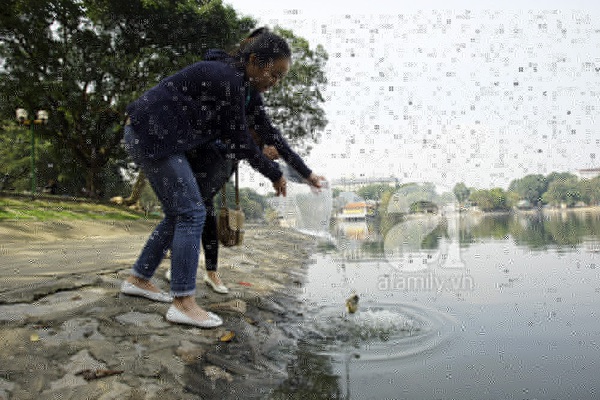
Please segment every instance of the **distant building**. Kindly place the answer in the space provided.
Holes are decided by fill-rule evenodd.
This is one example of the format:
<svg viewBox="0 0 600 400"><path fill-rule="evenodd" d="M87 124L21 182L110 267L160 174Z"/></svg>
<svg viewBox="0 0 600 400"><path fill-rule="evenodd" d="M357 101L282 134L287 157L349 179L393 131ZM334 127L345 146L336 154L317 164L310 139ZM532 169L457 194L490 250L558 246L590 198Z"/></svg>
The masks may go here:
<svg viewBox="0 0 600 400"><path fill-rule="evenodd" d="M581 179L591 179L596 177L600 175L600 168L591 168L589 169L582 169L578 170L578 173Z"/></svg>
<svg viewBox="0 0 600 400"><path fill-rule="evenodd" d="M516 205L516 208L519 209L524 210L528 210L533 208L533 206L528 200L522 199L524 200L519 200Z"/></svg>
<svg viewBox="0 0 600 400"><path fill-rule="evenodd" d="M392 177L387 178L383 177L384 178L345 178L335 179L331 181L331 187L335 189L339 189L343 191L355 191L363 187L368 185L379 184L384 184L389 186L394 187L399 184L398 178Z"/></svg>
<svg viewBox="0 0 600 400"><path fill-rule="evenodd" d="M339 220L356 221L365 220L374 216L375 214L376 205L375 202L369 201L360 201L362 202L349 203L344 206L340 214L337 216Z"/></svg>
<svg viewBox="0 0 600 400"><path fill-rule="evenodd" d="M353 192L344 192L339 192L338 196L333 199L333 208L336 213L340 213L345 205L349 203L354 203L364 201L364 199Z"/></svg>

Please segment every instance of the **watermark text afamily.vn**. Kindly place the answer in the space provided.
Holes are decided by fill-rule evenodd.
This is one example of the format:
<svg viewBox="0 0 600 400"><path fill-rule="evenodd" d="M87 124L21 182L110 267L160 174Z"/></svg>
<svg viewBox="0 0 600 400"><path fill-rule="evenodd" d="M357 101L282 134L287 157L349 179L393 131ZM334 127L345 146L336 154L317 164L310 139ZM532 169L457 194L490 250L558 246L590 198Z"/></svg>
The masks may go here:
<svg viewBox="0 0 600 400"><path fill-rule="evenodd" d="M438 275L432 272L421 273L396 273L383 275L378 278L377 286L379 290L386 291L392 290L401 291L427 291L438 292L447 291L451 292L462 291L471 291L476 287L472 276L463 274L456 274L444 276Z"/></svg>

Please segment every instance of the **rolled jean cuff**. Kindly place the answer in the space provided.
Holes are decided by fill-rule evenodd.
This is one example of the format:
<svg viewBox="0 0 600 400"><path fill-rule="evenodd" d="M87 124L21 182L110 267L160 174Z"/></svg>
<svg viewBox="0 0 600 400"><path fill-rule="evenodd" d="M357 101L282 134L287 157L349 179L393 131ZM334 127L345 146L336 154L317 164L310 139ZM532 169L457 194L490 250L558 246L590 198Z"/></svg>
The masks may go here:
<svg viewBox="0 0 600 400"><path fill-rule="evenodd" d="M134 266L131 270L130 275L134 276L141 279L147 280L150 281L153 275L152 273L150 276L147 276L136 270Z"/></svg>
<svg viewBox="0 0 600 400"><path fill-rule="evenodd" d="M194 296L196 293L196 288L194 288L190 290L181 291L177 291L171 290L170 292L171 296L175 297L179 297Z"/></svg>

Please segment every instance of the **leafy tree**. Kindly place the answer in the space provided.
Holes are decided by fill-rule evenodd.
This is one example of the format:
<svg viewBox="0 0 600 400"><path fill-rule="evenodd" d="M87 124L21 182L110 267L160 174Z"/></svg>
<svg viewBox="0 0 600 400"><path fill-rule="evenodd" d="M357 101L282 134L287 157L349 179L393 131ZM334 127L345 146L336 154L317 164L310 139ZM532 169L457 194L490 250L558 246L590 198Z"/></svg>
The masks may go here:
<svg viewBox="0 0 600 400"><path fill-rule="evenodd" d="M548 179L541 175L538 174L534 175L528 175L522 178L512 181L509 186L509 190L517 193L521 199L527 200L530 204L535 205L542 201L542 197L548 186Z"/></svg>
<svg viewBox="0 0 600 400"><path fill-rule="evenodd" d="M470 194L470 190L469 189L465 184L461 182L456 184L453 189L453 192L457 200L461 205L465 203L468 199Z"/></svg>
<svg viewBox="0 0 600 400"><path fill-rule="evenodd" d="M125 156L119 145L122 135L121 123L126 104L168 74L199 58L208 47L229 47L254 23L249 19L239 19L234 10L218 1L181 0L169 2L142 0L123 1L112 0L84 1L72 0L9 0L3 6L3 12L0 16L0 56L4 58L0 92L6 100L2 105L2 113L11 115L17 104L29 109L45 108L51 111L48 129L42 132L56 146L68 151L63 154L65 160L56 160L59 165L67 159L74 159L78 167L73 173L84 176L86 188L92 193L103 191L102 171L112 158L121 159Z"/></svg>
<svg viewBox="0 0 600 400"><path fill-rule="evenodd" d="M410 183L404 184L394 191L388 202L387 208L390 213L408 213L410 210L413 204L425 201L437 204L440 204L440 196L437 194L435 184L428 182L420 184L416 183Z"/></svg>
<svg viewBox="0 0 600 400"><path fill-rule="evenodd" d="M494 205L494 210L503 211L510 209L510 205L508 200L507 193L503 189L499 188L494 188L489 191Z"/></svg>
<svg viewBox="0 0 600 400"><path fill-rule="evenodd" d="M0 164L0 178L2 182L0 189L11 189L24 190L29 188L30 176L30 156L31 150L29 134L27 130L15 126L15 123L10 123L3 127L2 132L4 133L0 137L0 160L2 160Z"/></svg>
<svg viewBox="0 0 600 400"><path fill-rule="evenodd" d="M250 188L240 188L239 191L240 206L244 213L247 220L260 220L264 219L265 211L268 207L266 198ZM234 184L231 183L226 185L226 205L230 208L235 208L235 191ZM214 201L214 205L217 210L221 207L221 192L219 191L215 197Z"/></svg>
<svg viewBox="0 0 600 400"><path fill-rule="evenodd" d="M568 181L577 180L577 176L571 173L565 172L551 172L546 178L547 184L548 182L548 188L552 182L557 181L566 182Z"/></svg>
<svg viewBox="0 0 600 400"><path fill-rule="evenodd" d="M265 198L252 189L248 188L240 188L240 203L245 215L248 220L260 220L264 219L265 211L268 206Z"/></svg>
<svg viewBox="0 0 600 400"><path fill-rule="evenodd" d="M164 77L200 59L208 48L232 49L256 24L251 18L240 18L232 7L223 5L220 0L133 0L125 2L118 0L6 0L0 14L0 57L3 61L0 71L0 113L4 119L11 119L15 108L20 106L32 111L42 107L50 111L49 126L39 134L51 141L57 168L75 182L83 181L89 193L107 192L106 178L112 173L109 184L115 187L118 167L126 157L120 146L125 106ZM285 125L285 131L298 140L314 141L326 122L320 104L323 100L320 90L325 81L322 69L327 57L321 46L311 51L307 42L288 31L282 31L292 42L297 63L283 86L288 92L270 94L267 105L274 111L274 122Z"/></svg>
<svg viewBox="0 0 600 400"><path fill-rule="evenodd" d="M428 182L420 184L416 183L410 183L404 184L393 190L387 190L382 194L376 216L376 225L381 235L384 236L396 225L404 220L405 216L411 212L417 212L421 210L419 205L427 205L429 210L440 204L440 197L436 192L435 184Z"/></svg>
<svg viewBox="0 0 600 400"><path fill-rule="evenodd" d="M361 197L366 200L373 200L377 201L381 199L382 195L387 192L394 192L395 188L393 188L386 184L372 184L361 187L357 190L357 194Z"/></svg>
<svg viewBox="0 0 600 400"><path fill-rule="evenodd" d="M484 189L475 191L471 194L470 199L483 211L505 211L510 209L507 199L506 193L503 189L499 188L495 188L487 190Z"/></svg>
<svg viewBox="0 0 600 400"><path fill-rule="evenodd" d="M434 202L426 201L416 201L409 206L410 213L437 213L439 210L439 205Z"/></svg>
<svg viewBox="0 0 600 400"><path fill-rule="evenodd" d="M579 184L582 195L582 200L587 204L592 205L596 205L600 204L600 176L590 179L585 179L580 181Z"/></svg>
<svg viewBox="0 0 600 400"><path fill-rule="evenodd" d="M31 189L31 135L29 127L19 127L15 122L11 121L0 128L0 190L13 190L22 191ZM52 148L50 142L46 140L35 139L35 165L37 178L36 187L42 186L51 179L60 181L60 177L55 170L52 155Z"/></svg>
<svg viewBox="0 0 600 400"><path fill-rule="evenodd" d="M515 192L510 191L506 191L505 194L505 200L507 208L508 209L512 208L518 205L519 201L521 200L519 195ZM540 199L540 203L541 205L541 201Z"/></svg>
<svg viewBox="0 0 600 400"><path fill-rule="evenodd" d="M568 174L572 176L564 176L560 178L554 179L549 183L548 189L543 196L543 200L548 203L556 205L566 204L569 208L583 199L583 195L580 184L579 184L576 176Z"/></svg>
<svg viewBox="0 0 600 400"><path fill-rule="evenodd" d="M273 30L285 39L289 44L292 51L292 63L288 75L277 85L265 93L265 104L274 125L279 127L287 138L298 148L302 149L301 153L309 153L311 149L311 144L317 142L327 122L324 110L320 107L324 100L322 91L327 81L325 76L324 67L328 59L328 55L320 44L311 49L308 40L294 35L292 31L278 27Z"/></svg>

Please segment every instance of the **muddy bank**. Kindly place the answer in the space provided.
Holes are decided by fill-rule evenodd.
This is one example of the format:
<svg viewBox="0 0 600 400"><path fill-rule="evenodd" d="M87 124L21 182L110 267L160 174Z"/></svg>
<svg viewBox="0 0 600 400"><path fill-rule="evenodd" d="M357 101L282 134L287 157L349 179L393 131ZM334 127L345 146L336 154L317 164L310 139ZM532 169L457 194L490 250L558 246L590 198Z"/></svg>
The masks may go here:
<svg viewBox="0 0 600 400"><path fill-rule="evenodd" d="M227 296L213 293L201 282L203 266L199 269L197 298L201 305L223 317L224 325L218 329L206 330L170 324L164 318L168 305L119 294L119 285L128 272L152 226L153 222L121 223L77 222L35 223L0 222L1 253L0 324L0 399L243 399L264 398L287 377L286 366L293 356L297 340L301 334L301 306L297 298L304 279L304 270L317 243L311 238L288 229L255 225L248 226L243 247L221 249L220 273L231 290ZM155 277L155 281L162 289L169 289L164 275L170 260L164 260Z"/></svg>

